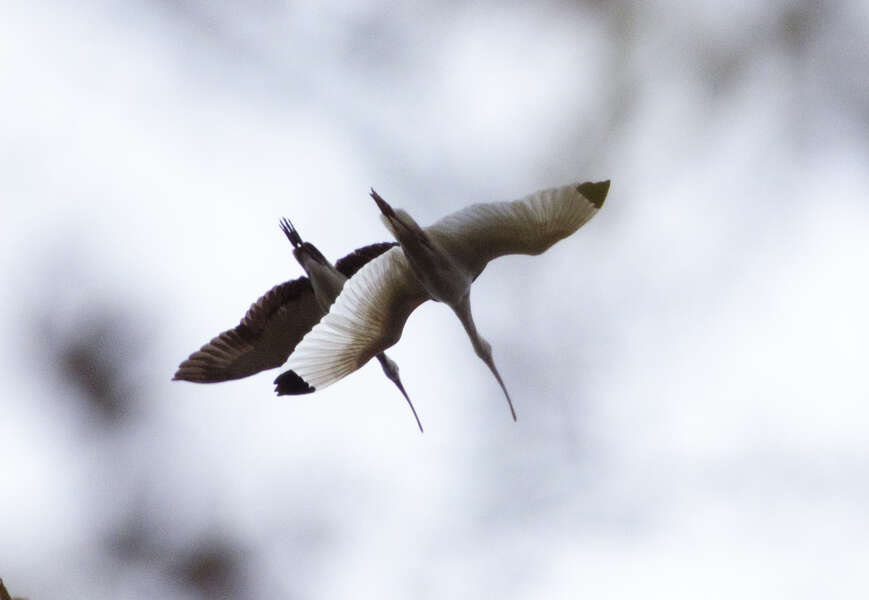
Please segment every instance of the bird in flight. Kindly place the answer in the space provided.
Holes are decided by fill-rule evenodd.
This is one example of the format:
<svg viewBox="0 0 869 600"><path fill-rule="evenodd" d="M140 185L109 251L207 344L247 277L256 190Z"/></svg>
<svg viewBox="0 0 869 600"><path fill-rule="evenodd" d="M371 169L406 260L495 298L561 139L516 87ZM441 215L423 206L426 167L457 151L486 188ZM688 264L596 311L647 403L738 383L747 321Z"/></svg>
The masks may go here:
<svg viewBox="0 0 869 600"><path fill-rule="evenodd" d="M181 363L173 379L201 383L213 383L243 378L284 364L301 339L327 312L344 285L363 265L397 245L393 242L378 243L360 248L341 259L333 266L313 244L304 241L288 219L280 221L281 228L294 247L293 255L308 275L275 286L252 305L238 326L219 334ZM381 351L376 354L386 376L395 384L406 400L421 432L423 428L413 405L400 379L398 365ZM276 390L278 395L296 395L314 392L314 388L290 372L281 375Z"/></svg>
<svg viewBox="0 0 869 600"><path fill-rule="evenodd" d="M439 301L448 305L460 320L478 357L488 366L504 392L514 421L516 414L507 389L494 363L490 344L478 334L472 317L470 302L471 285L491 260L507 254L537 255L576 231L599 211L608 193L610 181L588 182L540 191L515 201L474 204L444 217L429 227L421 228L406 211L393 208L372 189L371 195L381 212L381 220L400 245L387 250L361 268L347 283L325 317L303 338L287 362L288 371L279 376L276 382L287 376L315 389L322 389L358 369L374 356L398 342L409 314L427 300Z"/></svg>

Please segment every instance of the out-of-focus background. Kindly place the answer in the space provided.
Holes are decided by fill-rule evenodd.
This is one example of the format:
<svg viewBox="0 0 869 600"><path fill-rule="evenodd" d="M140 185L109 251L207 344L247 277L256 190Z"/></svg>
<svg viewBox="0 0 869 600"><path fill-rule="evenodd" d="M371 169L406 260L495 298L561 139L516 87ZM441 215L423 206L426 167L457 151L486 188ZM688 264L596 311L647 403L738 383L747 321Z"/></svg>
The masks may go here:
<svg viewBox="0 0 869 600"><path fill-rule="evenodd" d="M182 598L770 598L861 597L869 593L869 390L866 374L869 292L869 3L850 1L441 3L152 0L4 3L0 25L0 132L2 392L0 403L0 573L11 593L40 599ZM508 257L492 263L474 286L474 312L516 403L520 421L512 423L502 393L448 308L429 302L410 317L402 341L391 350L427 430L420 435L402 398L374 363L319 394L276 398L271 387L276 371L213 387L169 380L179 362L218 332L234 326L260 293L301 273L276 223L285 215L332 260L363 244L389 239L367 194L369 185L426 224L471 202L514 199L544 187L611 177L609 202L587 226L540 257Z"/></svg>

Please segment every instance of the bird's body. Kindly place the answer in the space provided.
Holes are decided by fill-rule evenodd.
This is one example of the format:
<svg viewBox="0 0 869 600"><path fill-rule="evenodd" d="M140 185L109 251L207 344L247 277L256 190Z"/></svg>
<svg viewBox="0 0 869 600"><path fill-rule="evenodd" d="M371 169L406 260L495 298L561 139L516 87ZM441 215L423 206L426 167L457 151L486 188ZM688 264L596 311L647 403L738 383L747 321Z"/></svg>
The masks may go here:
<svg viewBox="0 0 869 600"><path fill-rule="evenodd" d="M313 244L302 241L299 234L288 220L282 220L280 224L282 230L293 245L293 254L297 261L308 275L317 304L322 309L322 314L326 314L348 278L326 259Z"/></svg>
<svg viewBox="0 0 869 600"><path fill-rule="evenodd" d="M375 244L361 248L340 260L335 266L325 258L314 245L303 241L289 220L281 220L281 228L292 244L294 256L308 275L276 286L252 305L242 322L235 328L221 333L180 365L173 379L202 383L218 382L242 378L283 364L303 337L327 313L348 279L366 263L396 245L392 243ZM295 395L313 392L314 388L296 376L291 370L282 374L276 381L278 395ZM377 356L385 375L395 384L407 401L422 432L421 423L401 381L397 364L381 351Z"/></svg>
<svg viewBox="0 0 869 600"><path fill-rule="evenodd" d="M380 209L384 223L399 243L400 248L392 248L363 267L343 289L327 315L305 336L286 364L299 379L317 390L330 384L362 366L373 356L397 342L410 313L425 300L433 299L449 305L463 325L477 354L488 366L504 391L514 419L515 415L510 397L492 358L491 347L477 332L470 310L470 291L472 283L491 259L507 254L540 254L561 239L573 233L593 216L602 206L609 189L609 181L594 183L589 182L542 191L517 201L473 205L454 213L423 229L404 210L394 209L372 190L372 196Z"/></svg>

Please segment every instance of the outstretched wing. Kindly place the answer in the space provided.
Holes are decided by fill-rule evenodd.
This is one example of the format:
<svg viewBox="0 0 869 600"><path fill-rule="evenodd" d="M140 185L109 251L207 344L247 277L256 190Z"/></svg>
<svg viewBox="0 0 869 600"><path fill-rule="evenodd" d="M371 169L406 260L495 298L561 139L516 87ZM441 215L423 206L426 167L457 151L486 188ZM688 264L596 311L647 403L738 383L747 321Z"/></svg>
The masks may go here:
<svg viewBox="0 0 869 600"><path fill-rule="evenodd" d="M425 230L439 245L476 278L490 260L508 254L540 254L557 242L573 233L595 215L602 206L608 192L610 181L588 182L539 191L516 201L474 204L444 217Z"/></svg>
<svg viewBox="0 0 869 600"><path fill-rule="evenodd" d="M374 356L396 343L400 338L405 323L411 312L429 297L413 273L401 248L394 247L364 266L345 285L329 312L300 343L287 362L288 370L277 379L286 378L291 370L295 375L289 375L295 382L297 377L314 389L322 389L358 369Z"/></svg>
<svg viewBox="0 0 869 600"><path fill-rule="evenodd" d="M302 338L320 319L323 313L316 301L310 281L305 276L275 286L252 305L238 326L222 333L203 346L180 365L173 379L202 383L219 382L241 378L282 365Z"/></svg>

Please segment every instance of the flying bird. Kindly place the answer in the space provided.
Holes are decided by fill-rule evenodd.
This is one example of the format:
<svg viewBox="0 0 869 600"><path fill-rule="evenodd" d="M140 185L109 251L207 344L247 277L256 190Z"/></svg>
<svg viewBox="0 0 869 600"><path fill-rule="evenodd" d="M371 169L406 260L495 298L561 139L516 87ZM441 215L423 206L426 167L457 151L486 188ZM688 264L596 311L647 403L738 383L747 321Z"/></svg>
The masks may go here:
<svg viewBox="0 0 869 600"><path fill-rule="evenodd" d="M282 230L294 247L293 255L308 275L275 286L252 305L237 327L223 332L204 345L180 365L173 379L201 383L212 383L243 378L284 364L298 343L328 311L347 280L369 261L398 245L393 242L378 243L360 248L341 259L333 266L312 243L304 242L289 220L282 219L280 225ZM398 364L380 351L377 357L386 376L395 384L406 400L421 432L423 428L413 405L400 379ZM315 388L309 385L290 371L282 374L276 390L279 395L296 395L314 392Z"/></svg>
<svg viewBox="0 0 869 600"><path fill-rule="evenodd" d="M400 245L388 250L362 267L345 286L325 317L305 336L287 362L288 372L278 377L277 382L289 373L314 389L322 389L358 369L374 356L398 342L408 315L427 299L443 302L452 309L463 325L476 353L490 369L504 392L514 421L516 417L511 398L494 362L490 344L478 334L471 314L470 297L471 285L491 260L507 254L537 255L576 231L599 211L608 193L610 181L588 182L539 191L517 201L474 204L447 216L426 228L421 228L406 211L393 208L372 189L371 195L381 212L381 219Z"/></svg>

